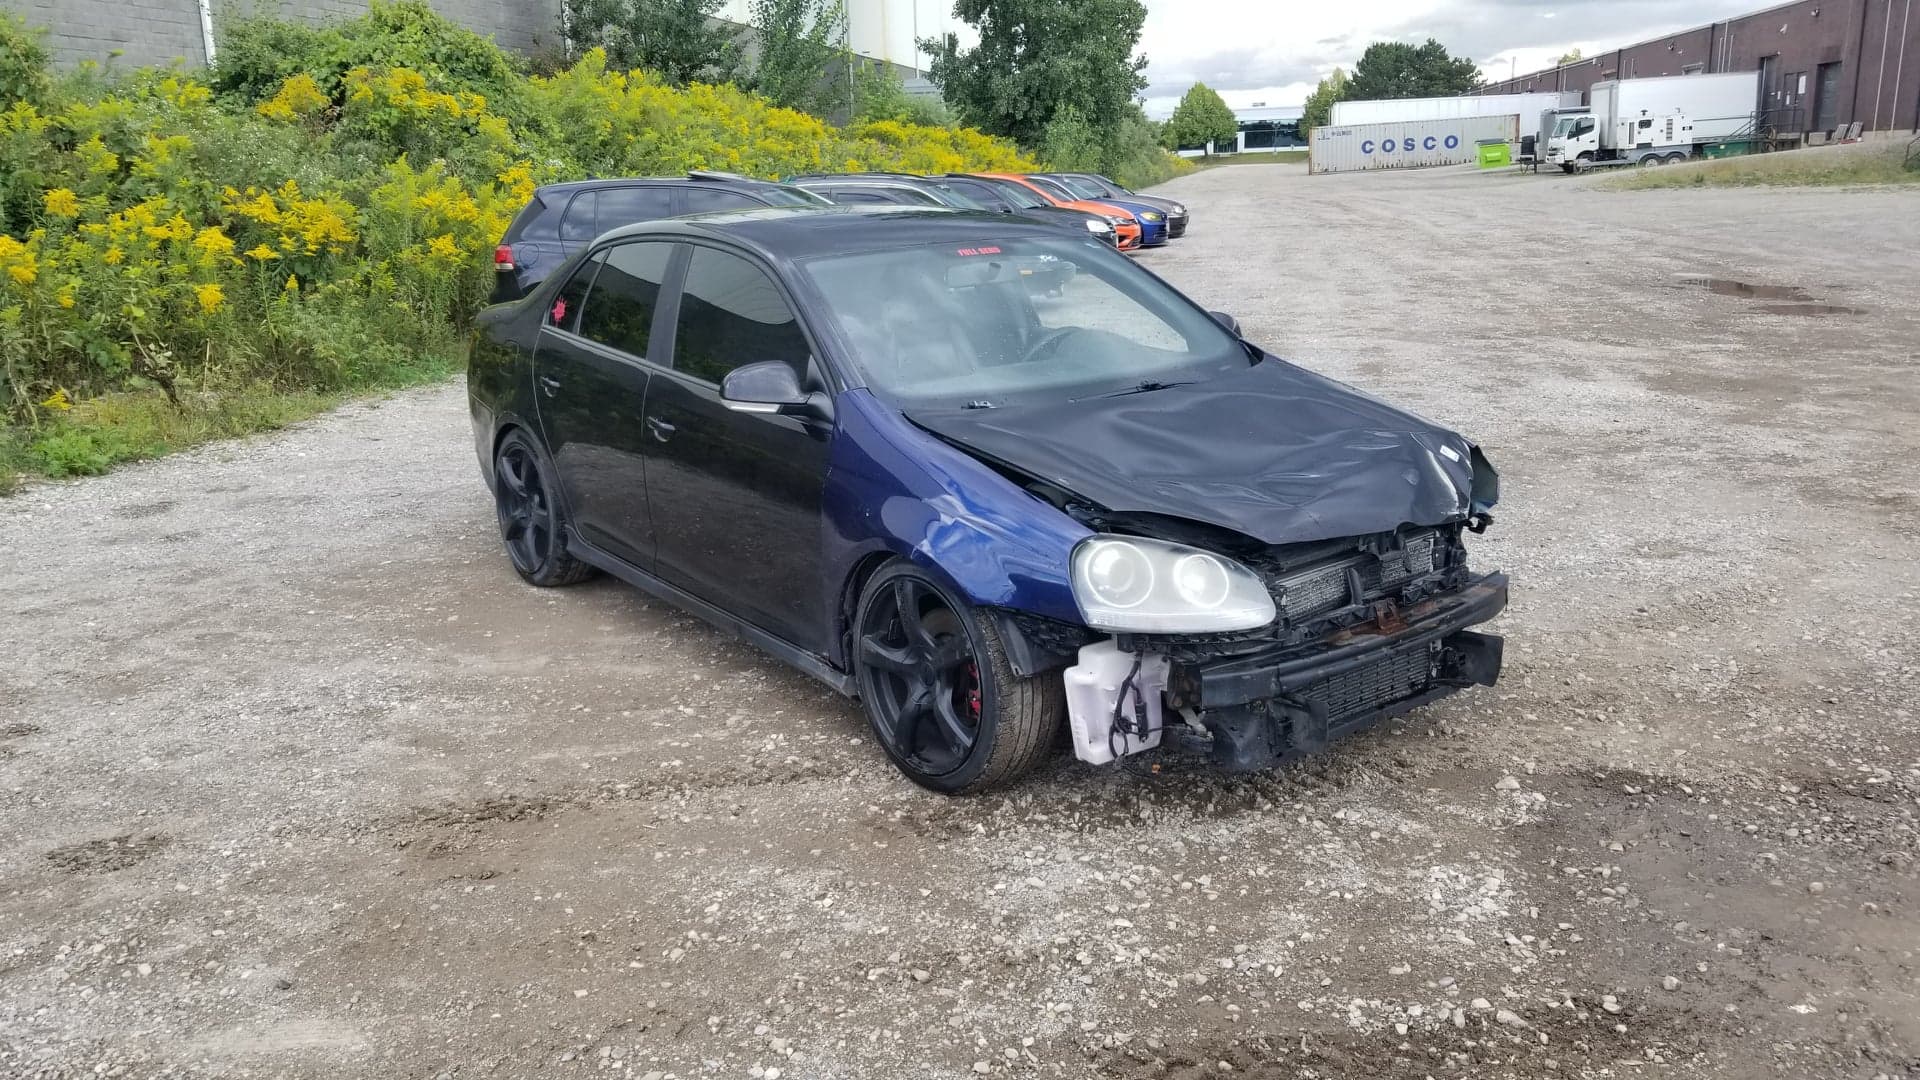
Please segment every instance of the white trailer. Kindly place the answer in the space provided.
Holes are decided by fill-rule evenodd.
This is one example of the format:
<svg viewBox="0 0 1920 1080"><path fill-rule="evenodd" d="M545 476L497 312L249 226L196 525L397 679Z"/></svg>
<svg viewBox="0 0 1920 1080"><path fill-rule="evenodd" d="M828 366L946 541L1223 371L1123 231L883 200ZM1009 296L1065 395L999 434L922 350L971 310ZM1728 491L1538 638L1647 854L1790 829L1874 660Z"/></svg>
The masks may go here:
<svg viewBox="0 0 1920 1080"><path fill-rule="evenodd" d="M1583 102L1579 91L1497 95L1473 95L1336 102L1329 118L1329 125L1345 127L1390 123L1409 123L1516 114L1529 119L1550 108L1577 107Z"/></svg>
<svg viewBox="0 0 1920 1080"><path fill-rule="evenodd" d="M1476 116L1439 120L1347 126L1330 124L1313 129L1310 135L1309 173L1316 174L1384 169L1399 169L1461 164L1475 161L1480 141L1517 142L1521 121L1517 113L1498 116Z"/></svg>
<svg viewBox="0 0 1920 1080"><path fill-rule="evenodd" d="M1699 155L1708 144L1752 138L1755 132L1759 73L1746 72L1603 81L1591 87L1589 113L1558 115L1546 146L1545 160L1569 172L1587 168L1626 165L1650 166L1673 163Z"/></svg>

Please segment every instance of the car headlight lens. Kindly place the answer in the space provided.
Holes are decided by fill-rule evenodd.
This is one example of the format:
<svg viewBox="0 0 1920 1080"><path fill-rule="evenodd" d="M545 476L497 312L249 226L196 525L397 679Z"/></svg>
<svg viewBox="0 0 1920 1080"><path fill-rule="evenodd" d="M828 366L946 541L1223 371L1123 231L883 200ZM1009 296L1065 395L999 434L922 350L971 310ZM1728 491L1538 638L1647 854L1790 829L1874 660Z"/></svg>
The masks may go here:
<svg viewBox="0 0 1920 1080"><path fill-rule="evenodd" d="M1182 216L1186 215L1187 211L1186 207L1182 204L1175 204L1172 209L1172 213L1176 216Z"/></svg>
<svg viewBox="0 0 1920 1080"><path fill-rule="evenodd" d="M1072 583L1076 602L1088 627L1117 633L1203 633L1255 629L1271 623L1277 615L1273 599L1260 578L1238 562L1188 546L1143 538L1099 534L1080 543L1072 556Z"/></svg>
<svg viewBox="0 0 1920 1080"><path fill-rule="evenodd" d="M1113 231L1112 226L1106 222L1092 219L1088 219L1083 222L1090 233L1101 234L1109 233Z"/></svg>
<svg viewBox="0 0 1920 1080"><path fill-rule="evenodd" d="M1148 211L1140 215L1143 221L1156 222L1162 220L1163 215L1156 212Z"/></svg>
<svg viewBox="0 0 1920 1080"><path fill-rule="evenodd" d="M1110 216L1105 219L1112 225L1118 225L1131 223L1133 219L1126 216Z"/></svg>

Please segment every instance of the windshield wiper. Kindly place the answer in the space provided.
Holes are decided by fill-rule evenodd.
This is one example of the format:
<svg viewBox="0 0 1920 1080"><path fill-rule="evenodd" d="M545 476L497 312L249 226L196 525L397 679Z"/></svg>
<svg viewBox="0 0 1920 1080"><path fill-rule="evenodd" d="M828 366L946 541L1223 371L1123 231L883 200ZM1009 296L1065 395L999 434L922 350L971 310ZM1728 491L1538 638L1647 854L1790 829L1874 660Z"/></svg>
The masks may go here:
<svg viewBox="0 0 1920 1080"><path fill-rule="evenodd" d="M1152 380L1146 380L1125 389L1101 395L1090 395L1101 397L1116 397L1156 391L1192 384L1193 380L1167 382ZM1087 399L1081 398L1074 401Z"/></svg>

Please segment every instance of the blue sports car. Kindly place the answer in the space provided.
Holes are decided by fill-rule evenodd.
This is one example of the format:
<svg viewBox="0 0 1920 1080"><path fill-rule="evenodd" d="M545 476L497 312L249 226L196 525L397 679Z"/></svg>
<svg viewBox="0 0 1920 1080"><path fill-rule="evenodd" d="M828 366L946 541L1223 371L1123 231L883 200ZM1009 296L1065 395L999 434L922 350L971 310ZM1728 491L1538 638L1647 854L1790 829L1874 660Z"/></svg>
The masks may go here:
<svg viewBox="0 0 1920 1080"><path fill-rule="evenodd" d="M600 236L521 299L481 314L468 378L475 445L511 565L531 585L559 587L603 571L681 605L859 701L881 749L914 782L952 794L1007 784L1053 754L1064 731L1078 757L1097 766L1147 753L1201 753L1228 769L1260 769L1499 674L1501 639L1470 630L1505 607L1507 578L1469 568L1467 538L1490 525L1498 477L1469 439L1259 350L1228 316L1210 313L1095 238L991 213L881 206L740 211L634 225ZM1063 279L1059 291L1027 288L1035 273Z"/></svg>

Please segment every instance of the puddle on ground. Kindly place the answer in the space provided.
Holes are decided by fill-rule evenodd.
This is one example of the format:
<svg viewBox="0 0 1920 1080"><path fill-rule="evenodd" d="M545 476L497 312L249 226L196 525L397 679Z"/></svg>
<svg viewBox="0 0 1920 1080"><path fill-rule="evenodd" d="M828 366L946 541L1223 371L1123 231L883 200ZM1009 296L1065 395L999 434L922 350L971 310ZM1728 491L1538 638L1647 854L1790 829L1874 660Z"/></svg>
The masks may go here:
<svg viewBox="0 0 1920 1080"><path fill-rule="evenodd" d="M1714 294L1752 300L1787 301L1759 306L1757 310L1767 314L1810 317L1865 314L1864 309L1821 303L1800 286L1757 284L1729 279L1683 275L1683 282L1701 287Z"/></svg>
<svg viewBox="0 0 1920 1080"><path fill-rule="evenodd" d="M1762 306L1756 309L1763 313L1776 315L1799 316L1858 315L1864 313L1862 309L1826 304L1771 304Z"/></svg>
<svg viewBox="0 0 1920 1080"><path fill-rule="evenodd" d="M1742 298L1804 302L1813 299L1804 289L1792 286L1766 285L1753 284L1727 279L1708 278L1700 280L1700 284L1716 295L1731 296Z"/></svg>

